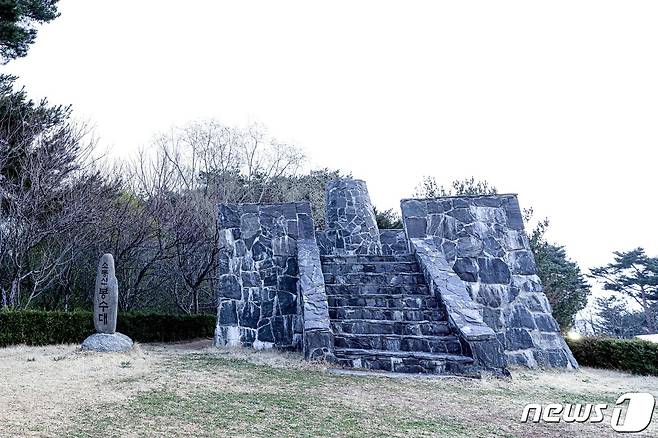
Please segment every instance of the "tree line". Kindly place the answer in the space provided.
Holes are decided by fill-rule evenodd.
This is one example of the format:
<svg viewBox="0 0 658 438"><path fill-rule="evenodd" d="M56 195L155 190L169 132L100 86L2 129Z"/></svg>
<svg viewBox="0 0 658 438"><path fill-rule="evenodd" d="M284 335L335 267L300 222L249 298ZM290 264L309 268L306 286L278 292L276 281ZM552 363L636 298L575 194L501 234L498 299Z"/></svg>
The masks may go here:
<svg viewBox="0 0 658 438"><path fill-rule="evenodd" d="M342 174L326 169L302 173L305 156L298 147L276 141L262 127L232 128L213 121L191 123L159 136L133 160L120 162L96 157L97 148L86 129L72 121L70 108L50 106L47 101L33 102L23 90L14 90L12 77L0 75L0 302L3 307L18 309L33 307L52 309L71 309L87 305L99 255L105 252L114 253L120 285L119 305L122 310L151 309L196 313L215 310L218 239L216 208L218 203L275 202L308 201L312 203L317 221L322 223L324 184Z"/></svg>

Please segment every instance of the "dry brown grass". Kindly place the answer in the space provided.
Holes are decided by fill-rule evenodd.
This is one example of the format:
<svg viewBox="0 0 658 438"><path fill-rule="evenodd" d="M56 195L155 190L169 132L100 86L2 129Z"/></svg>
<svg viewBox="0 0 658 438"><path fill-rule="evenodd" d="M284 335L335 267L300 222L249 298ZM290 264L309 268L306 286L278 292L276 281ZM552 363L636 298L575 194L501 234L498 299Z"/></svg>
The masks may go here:
<svg viewBox="0 0 658 438"><path fill-rule="evenodd" d="M72 345L60 345L56 346L36 347L19 346L0 349L0 374L2 378L0 385L0 430L4 434L38 435L49 431L54 433L63 430L59 427L70 423L80 407L104 401L118 404L126 400L140 388L136 387L127 392L124 386L112 383L130 377L139 382L152 371L154 362L147 359L138 346L130 353L101 355L79 351L79 347Z"/></svg>
<svg viewBox="0 0 658 438"><path fill-rule="evenodd" d="M326 373L323 365L304 362L295 354L241 350L223 351L207 348L207 341L190 344L161 344L145 345L127 354L96 354L79 352L77 346L15 347L0 350L0 436L88 436L98 434L108 436L373 436L615 436L608 424L520 424L519 419L525 403L612 403L623 392L651 392L658 397L658 378L633 376L622 373L590 369L573 372L515 370L513 380L486 378L481 380L421 378L392 379L385 377L336 376ZM657 424L652 424L645 436L655 436L658 432Z"/></svg>

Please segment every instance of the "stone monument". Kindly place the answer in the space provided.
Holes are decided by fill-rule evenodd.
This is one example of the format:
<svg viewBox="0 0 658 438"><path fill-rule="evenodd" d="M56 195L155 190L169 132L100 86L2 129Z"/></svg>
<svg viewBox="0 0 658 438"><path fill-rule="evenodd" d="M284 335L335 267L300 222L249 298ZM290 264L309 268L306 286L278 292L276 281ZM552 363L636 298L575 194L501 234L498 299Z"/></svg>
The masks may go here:
<svg viewBox="0 0 658 438"><path fill-rule="evenodd" d="M96 280L94 302L94 325L97 333L90 336L82 342L82 350L88 351L109 352L129 351L133 346L133 341L127 336L117 332L116 333L118 301L118 283L115 274L114 260L112 254L105 254L100 258Z"/></svg>
<svg viewBox="0 0 658 438"><path fill-rule="evenodd" d="M219 204L220 252L218 292L219 301L215 345L304 351L305 358L330 360L344 366L397 372L447 374L477 377L484 371L509 376L508 365L534 367L578 368L577 363L561 335L539 277L516 195L506 194L401 200L403 229L378 230L375 213L364 181L342 178L326 185L326 229L315 230L309 203L269 204Z"/></svg>

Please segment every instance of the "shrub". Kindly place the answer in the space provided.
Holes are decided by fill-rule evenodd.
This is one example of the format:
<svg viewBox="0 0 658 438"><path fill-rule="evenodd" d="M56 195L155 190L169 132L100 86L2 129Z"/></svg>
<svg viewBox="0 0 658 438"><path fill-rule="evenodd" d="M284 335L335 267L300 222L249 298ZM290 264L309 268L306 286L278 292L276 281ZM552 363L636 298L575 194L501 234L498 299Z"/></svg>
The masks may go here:
<svg viewBox="0 0 658 438"><path fill-rule="evenodd" d="M38 345L69 343L80 343L88 336L94 332L92 312L79 311L71 312L27 310L23 311L2 310L0 314L0 347L17 344ZM216 317L212 315L171 315L152 313L131 313L119 313L117 330L138 342L164 342L179 341L197 338L212 337L214 332Z"/></svg>
<svg viewBox="0 0 658 438"><path fill-rule="evenodd" d="M637 339L633 340L588 337L577 340L566 340L579 365L627 371L635 374L648 375L658 375L658 344Z"/></svg>
<svg viewBox="0 0 658 438"><path fill-rule="evenodd" d="M213 337L216 323L216 316L207 314L203 315L172 315L152 313L129 313L118 316L117 330L138 341L143 342L169 342L193 339L198 338L204 338Z"/></svg>

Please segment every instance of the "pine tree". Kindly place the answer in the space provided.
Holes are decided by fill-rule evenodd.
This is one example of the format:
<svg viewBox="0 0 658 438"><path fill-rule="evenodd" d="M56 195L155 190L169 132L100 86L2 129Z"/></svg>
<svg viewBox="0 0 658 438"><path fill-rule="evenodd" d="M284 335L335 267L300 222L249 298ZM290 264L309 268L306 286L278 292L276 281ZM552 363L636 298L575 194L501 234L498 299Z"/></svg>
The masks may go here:
<svg viewBox="0 0 658 438"><path fill-rule="evenodd" d="M56 4L58 0L0 0L0 59L5 63L12 59L22 57L26 55L30 44L34 43L37 34L37 30L34 26L35 23L41 24L49 22L59 16Z"/></svg>

